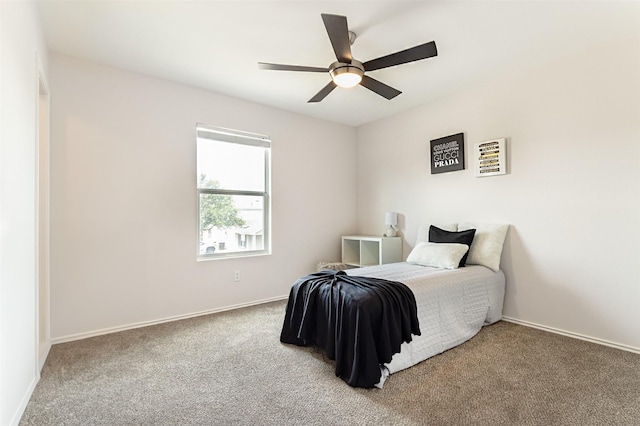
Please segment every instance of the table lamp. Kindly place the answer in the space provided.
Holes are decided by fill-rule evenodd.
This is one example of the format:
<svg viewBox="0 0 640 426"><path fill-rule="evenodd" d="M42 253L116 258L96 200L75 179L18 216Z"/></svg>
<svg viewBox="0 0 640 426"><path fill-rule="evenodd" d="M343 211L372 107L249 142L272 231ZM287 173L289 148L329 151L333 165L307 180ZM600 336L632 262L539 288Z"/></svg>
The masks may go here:
<svg viewBox="0 0 640 426"><path fill-rule="evenodd" d="M395 237L397 232L395 228L397 224L397 213L395 212L386 212L385 217L385 223L388 227L386 232L385 235L387 237Z"/></svg>

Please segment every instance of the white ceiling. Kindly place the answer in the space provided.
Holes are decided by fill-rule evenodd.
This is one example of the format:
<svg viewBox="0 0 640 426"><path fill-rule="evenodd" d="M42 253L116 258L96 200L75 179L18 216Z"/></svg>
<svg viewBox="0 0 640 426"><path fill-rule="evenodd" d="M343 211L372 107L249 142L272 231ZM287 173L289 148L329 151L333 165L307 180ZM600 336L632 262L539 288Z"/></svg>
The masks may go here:
<svg viewBox="0 0 640 426"><path fill-rule="evenodd" d="M440 98L487 78L557 60L566 55L621 36L638 25L638 16L624 14L623 2L533 1L258 1L160 1L148 0L126 1L71 1L50 0L38 2L45 38L52 51L198 87L305 115L355 126L361 125ZM392 100L387 100L360 86L352 89L336 89L317 105L306 102L331 80L328 74L258 70L257 62L265 62L326 67L335 59L320 13L346 15L350 29L359 35L352 48L353 57L363 62L433 40L439 53L437 57L373 72L368 75L404 92Z"/></svg>

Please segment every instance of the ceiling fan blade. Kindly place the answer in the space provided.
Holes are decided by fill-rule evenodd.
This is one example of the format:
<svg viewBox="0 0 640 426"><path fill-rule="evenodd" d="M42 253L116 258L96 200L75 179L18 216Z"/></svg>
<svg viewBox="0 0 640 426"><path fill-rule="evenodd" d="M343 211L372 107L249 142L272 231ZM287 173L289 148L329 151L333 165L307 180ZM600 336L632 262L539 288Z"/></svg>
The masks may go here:
<svg viewBox="0 0 640 426"><path fill-rule="evenodd" d="M297 71L310 72L328 72L329 70L328 68L314 67L305 66L289 65L279 64L265 63L259 62L258 65L260 69L267 70Z"/></svg>
<svg viewBox="0 0 640 426"><path fill-rule="evenodd" d="M339 62L350 64L352 60L347 22L347 20L345 16L327 14L321 14L323 21L336 56Z"/></svg>
<svg viewBox="0 0 640 426"><path fill-rule="evenodd" d="M389 100L392 99L402 93L402 92L379 81L365 75L364 75L360 84L370 90L384 97Z"/></svg>
<svg viewBox="0 0 640 426"><path fill-rule="evenodd" d="M332 80L322 89L313 97L307 102L309 103L314 103L322 101L337 85Z"/></svg>
<svg viewBox="0 0 640 426"><path fill-rule="evenodd" d="M427 43L375 59L363 63L366 72L394 66L437 56L437 50L435 42L432 41Z"/></svg>

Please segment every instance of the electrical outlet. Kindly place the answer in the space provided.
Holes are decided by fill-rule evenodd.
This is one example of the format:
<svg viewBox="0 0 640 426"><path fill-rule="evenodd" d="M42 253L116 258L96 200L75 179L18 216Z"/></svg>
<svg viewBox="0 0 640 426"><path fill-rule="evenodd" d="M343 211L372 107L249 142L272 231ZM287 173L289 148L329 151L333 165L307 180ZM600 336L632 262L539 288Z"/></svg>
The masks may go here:
<svg viewBox="0 0 640 426"><path fill-rule="evenodd" d="M240 271L235 271L234 276L234 282L236 282L240 281Z"/></svg>

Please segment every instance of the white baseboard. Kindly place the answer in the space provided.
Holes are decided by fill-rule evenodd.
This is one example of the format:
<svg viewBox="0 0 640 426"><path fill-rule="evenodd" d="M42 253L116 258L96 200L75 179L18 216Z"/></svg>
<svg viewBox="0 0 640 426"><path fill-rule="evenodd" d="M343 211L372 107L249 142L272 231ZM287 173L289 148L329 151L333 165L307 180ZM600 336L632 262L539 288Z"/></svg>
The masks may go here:
<svg viewBox="0 0 640 426"><path fill-rule="evenodd" d="M51 348L51 342L48 342L42 352L38 354L38 372L41 372L43 367L45 363Z"/></svg>
<svg viewBox="0 0 640 426"><path fill-rule="evenodd" d="M32 381L22 398L22 399L13 416L9 424L11 426L18 426L23 414L32 395L39 380L39 373Z"/></svg>
<svg viewBox="0 0 640 426"><path fill-rule="evenodd" d="M283 300L287 299L288 295L266 299L219 308L182 315L164 318L161 319L130 324L87 332L53 338L51 343L54 344L69 342L107 334L155 325L170 322L227 311Z"/></svg>
<svg viewBox="0 0 640 426"><path fill-rule="evenodd" d="M606 346L634 353L640 354L640 349L625 345L576 333L570 332L555 328L538 324L504 316L503 315L502 320L513 323L557 334Z"/></svg>

